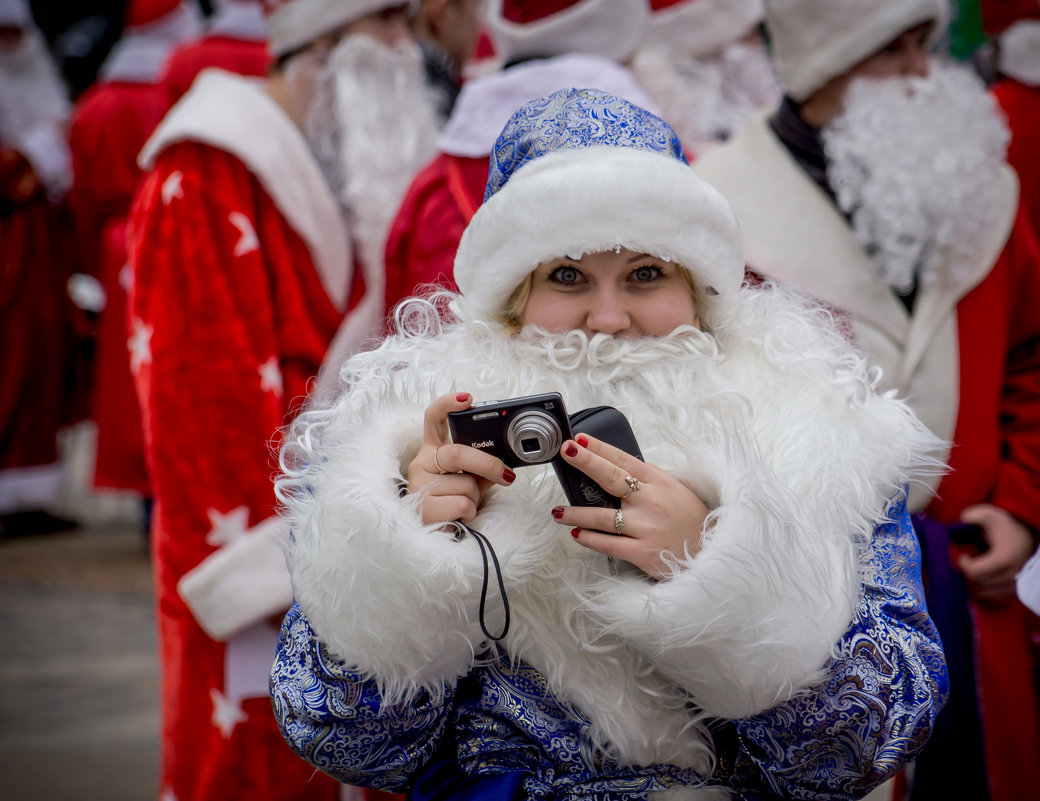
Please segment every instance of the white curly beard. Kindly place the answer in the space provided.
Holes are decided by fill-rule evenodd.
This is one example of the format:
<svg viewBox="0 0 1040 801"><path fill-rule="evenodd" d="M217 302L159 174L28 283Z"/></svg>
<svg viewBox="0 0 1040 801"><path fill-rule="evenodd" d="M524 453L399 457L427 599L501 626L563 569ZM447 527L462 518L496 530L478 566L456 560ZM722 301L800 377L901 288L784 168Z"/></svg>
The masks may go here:
<svg viewBox="0 0 1040 801"><path fill-rule="evenodd" d="M353 239L360 244L365 261L380 265L387 231L401 200L414 175L436 152L437 129L431 100L424 80L420 50L411 42L391 48L367 36L355 35L344 38L333 50L317 80L306 128L306 136L326 177L347 214Z"/></svg>
<svg viewBox="0 0 1040 801"><path fill-rule="evenodd" d="M980 80L966 69L933 60L927 78L856 79L846 91L844 111L822 131L830 182L841 208L851 216L855 236L867 248L888 285L901 294L908 294L918 280L923 284L956 277L976 260L983 233L995 222L992 201L1000 169L1004 162L1009 135L994 101Z"/></svg>
<svg viewBox="0 0 1040 801"><path fill-rule="evenodd" d="M56 69L48 56L43 38L38 32L30 31L16 44L0 47L0 138L7 142L14 142L39 122L62 122L68 117L70 106Z"/></svg>
<svg viewBox="0 0 1040 801"><path fill-rule="evenodd" d="M685 145L696 150L698 144L724 140L736 134L757 110L777 106L781 98L780 84L773 71L763 45L740 42L732 44L711 58L701 58L682 53L665 45L644 47L637 52L632 61L632 68L641 84L662 107L662 116L676 129Z"/></svg>

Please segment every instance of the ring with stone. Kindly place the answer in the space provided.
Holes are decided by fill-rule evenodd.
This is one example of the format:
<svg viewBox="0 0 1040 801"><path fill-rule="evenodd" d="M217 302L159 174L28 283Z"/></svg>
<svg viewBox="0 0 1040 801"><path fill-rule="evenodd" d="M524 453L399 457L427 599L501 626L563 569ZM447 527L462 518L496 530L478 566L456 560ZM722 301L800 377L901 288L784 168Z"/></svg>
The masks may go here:
<svg viewBox="0 0 1040 801"><path fill-rule="evenodd" d="M638 479L628 475L624 479L628 486L628 489L621 498L627 498L632 492L640 491L640 483Z"/></svg>
<svg viewBox="0 0 1040 801"><path fill-rule="evenodd" d="M624 515L621 509L617 509L615 512L614 524L617 535L621 535L624 533L625 521Z"/></svg>

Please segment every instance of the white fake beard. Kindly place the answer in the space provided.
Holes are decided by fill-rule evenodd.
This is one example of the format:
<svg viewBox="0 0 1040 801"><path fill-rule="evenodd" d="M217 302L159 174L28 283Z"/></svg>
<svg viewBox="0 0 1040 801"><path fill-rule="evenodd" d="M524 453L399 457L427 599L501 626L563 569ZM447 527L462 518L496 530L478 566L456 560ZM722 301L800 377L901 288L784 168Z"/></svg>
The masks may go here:
<svg viewBox="0 0 1040 801"><path fill-rule="evenodd" d="M28 31L14 47L0 47L0 139L9 143L18 141L20 137L41 122L61 122L68 118L70 107L66 92L50 59L41 35L35 31Z"/></svg>
<svg viewBox="0 0 1040 801"><path fill-rule="evenodd" d="M632 65L639 81L662 107L665 119L675 128L683 142L692 148L696 143L726 140L736 134L757 110L777 106L781 98L781 87L762 45L739 42L730 45L711 58L698 58L678 52L666 46L642 48L634 57Z"/></svg>
<svg viewBox="0 0 1040 801"><path fill-rule="evenodd" d="M307 137L334 193L347 213L352 237L360 244L363 258L370 264L381 264L387 230L413 177L435 154L437 130L432 104L425 82L420 51L413 43L391 48L363 35L352 35L342 40L329 55L328 63L318 77L306 129Z"/></svg>
<svg viewBox="0 0 1040 801"><path fill-rule="evenodd" d="M1010 138L996 105L980 80L967 70L933 60L928 78L857 79L849 85L843 112L822 131L828 163L828 176L841 208L851 216L856 239L865 246L888 285L901 294L908 294L918 280L925 285L944 277L956 280L978 257L985 233L995 221L992 198Z"/></svg>

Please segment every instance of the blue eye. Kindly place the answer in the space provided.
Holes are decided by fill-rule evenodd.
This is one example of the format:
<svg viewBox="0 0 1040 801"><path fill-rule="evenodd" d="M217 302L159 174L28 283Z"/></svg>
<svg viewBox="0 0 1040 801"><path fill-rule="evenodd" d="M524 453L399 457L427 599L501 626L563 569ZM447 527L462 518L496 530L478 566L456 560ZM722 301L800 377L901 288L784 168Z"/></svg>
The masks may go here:
<svg viewBox="0 0 1040 801"><path fill-rule="evenodd" d="M632 278L637 282L641 283L653 281L659 278L663 275L663 271L658 266L646 265L637 268L631 273Z"/></svg>
<svg viewBox="0 0 1040 801"><path fill-rule="evenodd" d="M554 282L566 285L571 285L577 283L581 278L581 273L577 268L569 265L565 265L557 268L550 274L550 279Z"/></svg>

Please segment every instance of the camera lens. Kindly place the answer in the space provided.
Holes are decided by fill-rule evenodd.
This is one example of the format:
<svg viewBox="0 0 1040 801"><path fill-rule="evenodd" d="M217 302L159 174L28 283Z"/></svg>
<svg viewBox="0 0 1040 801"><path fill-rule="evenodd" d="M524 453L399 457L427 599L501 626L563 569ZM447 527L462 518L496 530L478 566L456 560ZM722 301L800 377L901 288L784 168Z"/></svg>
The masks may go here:
<svg viewBox="0 0 1040 801"><path fill-rule="evenodd" d="M556 420L547 414L537 410L530 409L517 414L509 425L506 435L508 445L515 455L524 462L533 464L548 461L555 457L562 442L562 433Z"/></svg>

